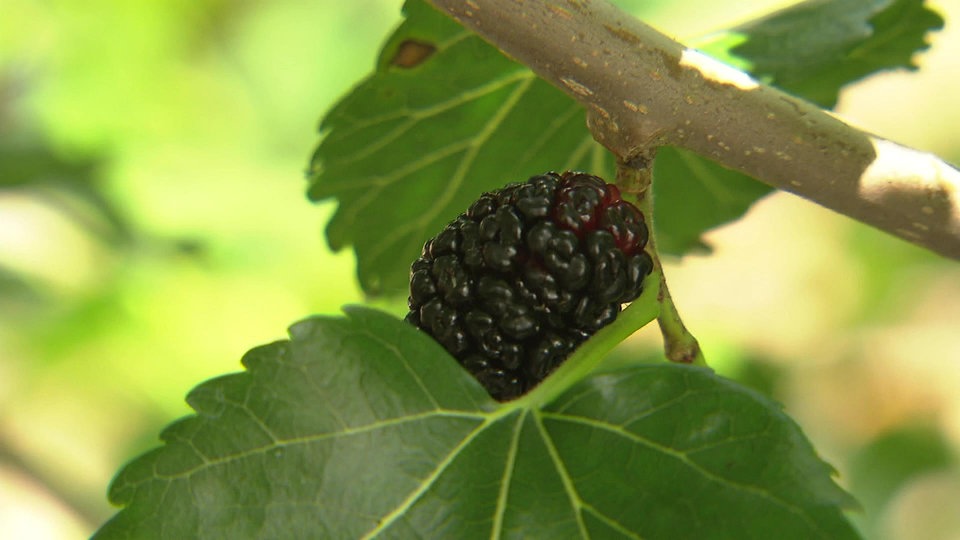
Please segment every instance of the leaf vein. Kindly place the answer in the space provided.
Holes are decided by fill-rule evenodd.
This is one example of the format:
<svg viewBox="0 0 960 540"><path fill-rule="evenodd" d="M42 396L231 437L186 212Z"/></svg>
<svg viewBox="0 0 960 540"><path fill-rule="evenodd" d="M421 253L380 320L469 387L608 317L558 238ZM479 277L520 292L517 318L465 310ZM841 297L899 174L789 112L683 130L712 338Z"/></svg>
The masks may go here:
<svg viewBox="0 0 960 540"><path fill-rule="evenodd" d="M797 506L778 497L761 487L739 483L715 474L694 461L684 452L667 447L640 435L628 431L621 426L612 424L595 419L543 412L543 417L588 426L593 428L605 430L679 460L687 466L701 475L708 480L733 487L738 490L752 494L782 507L796 515L814 530L818 530L817 525Z"/></svg>
<svg viewBox="0 0 960 540"><path fill-rule="evenodd" d="M428 398L431 405L438 410L442 408L417 371L413 367L405 355L399 349L396 344L385 339L381 336L368 329L365 333L372 341L377 342L388 351L391 352L415 381L422 392Z"/></svg>
<svg viewBox="0 0 960 540"><path fill-rule="evenodd" d="M638 540L644 540L641 536L628 528L615 519L603 513L593 506L585 502L582 502L584 509L594 515L599 519L612 528L616 530L628 538L632 538Z"/></svg>
<svg viewBox="0 0 960 540"><path fill-rule="evenodd" d="M371 247L368 256L371 261L379 259L390 245L406 234L422 236L414 231L423 232L429 224L440 212L444 210L459 190L465 179L470 168L483 145L500 126L522 96L536 79L532 73L528 73L526 78L520 82L497 112L471 142L463 159L460 163L453 177L439 196L426 211L422 213L419 219L406 221Z"/></svg>
<svg viewBox="0 0 960 540"><path fill-rule="evenodd" d="M485 430L492 421L489 416L485 421L477 426L457 445L450 451L447 455L421 483L419 487L411 492L399 505L380 519L376 527L365 534L360 538L367 540L375 537L384 531L414 505L419 498L432 486L453 462L460 453L481 433Z"/></svg>
<svg viewBox="0 0 960 540"><path fill-rule="evenodd" d="M404 107L381 115L365 118L346 118L353 124L338 128L338 136L344 138L348 137L361 130L402 118L409 118L414 123L432 117L469 102L478 99L495 92L515 82L529 79L534 75L528 70L520 70L514 73L490 81L471 89L456 94L451 98L419 109ZM354 154L343 157L347 162L355 160Z"/></svg>
<svg viewBox="0 0 960 540"><path fill-rule="evenodd" d="M413 173L434 163L459 152L469 147L469 142L461 141L455 144L448 145L410 162L403 167L395 170L390 174L385 176L376 175L351 181L351 188L355 189L367 186L372 187L366 190L362 197L347 208L342 210L343 219L352 227L357 219L357 215L364 211L371 203L380 199L381 193L385 187L405 176ZM390 244L393 240L381 243L384 247ZM375 256L371 255L371 260L375 260Z"/></svg>
<svg viewBox="0 0 960 540"><path fill-rule="evenodd" d="M571 504L580 532L582 538L589 540L590 536L583 518L582 510L584 504L555 446L552 439L542 423L542 411L533 411L533 417L544 443L557 471Z"/></svg>
<svg viewBox="0 0 960 540"><path fill-rule="evenodd" d="M417 422L436 417L469 419L482 421L480 425L487 421L488 416L481 414L472 414L461 411L443 410L432 410L421 413L383 420L360 426L306 436L286 439L280 438L276 442L236 453L225 455L219 458L209 458L203 463L173 474L162 474L154 469L153 476L158 479L171 480L188 477L209 467L230 463L253 456L266 453L272 450L301 445L337 438L362 434L389 427L398 426L413 422Z"/></svg>
<svg viewBox="0 0 960 540"><path fill-rule="evenodd" d="M514 428L502 479L500 491L497 502L496 512L494 518L494 523L490 536L491 540L495 540L501 537L502 533L503 521L506 510L510 485L512 481L512 477L515 467L520 435L526 414L526 412L519 417Z"/></svg>

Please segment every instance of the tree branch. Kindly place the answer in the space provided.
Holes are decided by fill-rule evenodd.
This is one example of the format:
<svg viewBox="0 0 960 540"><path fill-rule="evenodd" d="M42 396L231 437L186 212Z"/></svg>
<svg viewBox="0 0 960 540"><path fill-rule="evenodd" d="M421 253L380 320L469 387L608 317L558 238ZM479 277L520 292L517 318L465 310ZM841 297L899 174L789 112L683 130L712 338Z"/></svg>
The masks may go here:
<svg viewBox="0 0 960 540"><path fill-rule="evenodd" d="M663 144L686 148L760 180L949 257L960 260L960 172L933 155L916 151L860 131L813 105L758 82L736 70L685 47L602 0L568 0L564 2L505 0L431 0L434 5L585 105L593 136L625 162Z"/></svg>

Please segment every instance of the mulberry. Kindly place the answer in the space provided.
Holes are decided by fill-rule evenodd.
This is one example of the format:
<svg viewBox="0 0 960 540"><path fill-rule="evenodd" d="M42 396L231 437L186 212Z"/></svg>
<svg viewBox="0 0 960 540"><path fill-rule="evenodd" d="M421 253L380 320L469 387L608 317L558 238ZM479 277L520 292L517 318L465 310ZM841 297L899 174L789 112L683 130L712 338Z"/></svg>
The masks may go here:
<svg viewBox="0 0 960 540"><path fill-rule="evenodd" d="M496 400L507 401L528 392L559 366L577 346L618 316L622 304L638 298L644 278L652 271L652 260L644 250L649 234L640 210L620 197L619 189L595 176L579 172L548 173L484 194L423 247L422 254L411 267L408 321L431 335L470 371Z"/></svg>

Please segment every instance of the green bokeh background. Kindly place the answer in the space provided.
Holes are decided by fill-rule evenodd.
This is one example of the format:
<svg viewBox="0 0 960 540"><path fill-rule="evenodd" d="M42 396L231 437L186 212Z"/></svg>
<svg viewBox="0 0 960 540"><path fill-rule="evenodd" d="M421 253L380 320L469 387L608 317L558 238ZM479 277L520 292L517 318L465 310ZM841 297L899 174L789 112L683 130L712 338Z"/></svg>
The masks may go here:
<svg viewBox="0 0 960 540"><path fill-rule="evenodd" d="M338 313L340 305L362 301L350 252L330 254L321 233L332 208L306 202L304 171L317 139L316 124L331 104L372 68L379 46L399 18L400 0L158 0L149 2L4 0L0 12L0 538L84 538L112 513L104 494L112 474L131 457L156 445L160 428L189 411L182 397L201 380L238 369L240 356L250 347L284 337L286 326L310 313ZM787 195L766 198L742 221L707 236L716 254L671 262L667 270L678 305L718 370L772 394L794 415L869 512L857 518L870 538L960 539L960 516L953 510L960 494L960 266ZM951 24L960 18L960 0L937 3L948 21L916 74L890 74L853 87L841 97L840 114L877 133L960 162L960 147L954 136L960 117L954 98L960 90L960 37ZM656 27L682 39L735 23L777 2L723 3L696 1L627 2ZM632 356L655 354L656 330L642 332L619 353ZM401 314L403 301L378 301L386 309Z"/></svg>

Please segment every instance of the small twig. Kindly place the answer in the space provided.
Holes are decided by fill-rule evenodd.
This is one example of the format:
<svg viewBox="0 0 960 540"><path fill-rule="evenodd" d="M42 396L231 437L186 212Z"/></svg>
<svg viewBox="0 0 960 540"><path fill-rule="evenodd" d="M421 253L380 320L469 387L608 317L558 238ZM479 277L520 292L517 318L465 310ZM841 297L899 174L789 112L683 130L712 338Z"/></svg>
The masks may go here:
<svg viewBox="0 0 960 540"><path fill-rule="evenodd" d="M657 318L664 341L664 348L667 358L673 362L706 366L705 358L695 337L687 330L671 297L655 243L652 186L652 171L654 155L647 153L630 157L626 162L618 162L616 182L621 191L636 199L639 208L643 213L650 231L647 249L654 263L654 274L659 276L659 288L658 301L660 305L660 312Z"/></svg>

